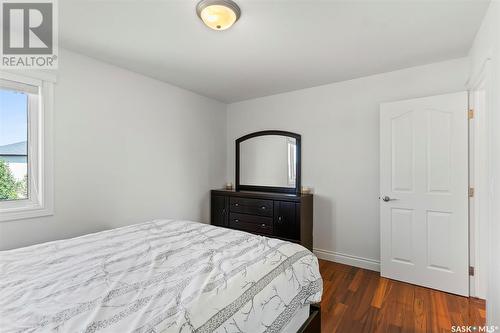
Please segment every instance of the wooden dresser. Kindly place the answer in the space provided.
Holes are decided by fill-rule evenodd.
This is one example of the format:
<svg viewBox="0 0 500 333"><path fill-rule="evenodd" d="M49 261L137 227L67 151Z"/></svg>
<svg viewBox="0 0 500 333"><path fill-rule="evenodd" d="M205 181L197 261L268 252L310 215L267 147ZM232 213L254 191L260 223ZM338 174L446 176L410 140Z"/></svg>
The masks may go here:
<svg viewBox="0 0 500 333"><path fill-rule="evenodd" d="M225 190L211 190L211 224L224 227L250 232L256 234L282 239L300 244L312 251L313 245L313 194L294 194L262 192Z"/></svg>

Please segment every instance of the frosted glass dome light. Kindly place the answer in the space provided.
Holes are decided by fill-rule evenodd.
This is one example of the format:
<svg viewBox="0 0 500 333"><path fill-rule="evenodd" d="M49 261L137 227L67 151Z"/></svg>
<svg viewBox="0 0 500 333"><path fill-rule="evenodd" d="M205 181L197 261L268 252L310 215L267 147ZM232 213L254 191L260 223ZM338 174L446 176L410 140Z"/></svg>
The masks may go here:
<svg viewBox="0 0 500 333"><path fill-rule="evenodd" d="M206 25L212 29L217 30L225 30L232 26L239 18L241 14L241 11L238 5L234 2L230 0L203 0L198 3L196 9L197 13L200 18Z"/></svg>

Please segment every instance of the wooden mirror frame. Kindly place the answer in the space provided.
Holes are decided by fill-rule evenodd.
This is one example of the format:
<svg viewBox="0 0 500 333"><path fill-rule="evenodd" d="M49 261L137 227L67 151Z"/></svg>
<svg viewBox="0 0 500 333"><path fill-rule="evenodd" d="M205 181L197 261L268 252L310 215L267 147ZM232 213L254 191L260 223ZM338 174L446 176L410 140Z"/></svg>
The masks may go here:
<svg viewBox="0 0 500 333"><path fill-rule="evenodd" d="M286 131L274 130L266 130L248 134L235 140L236 151L235 156L235 191L249 191L272 192L297 194L300 193L301 185L301 135L296 133ZM287 187L258 186L256 185L244 185L240 184L240 143L252 138L262 136L266 136L269 135L274 135L296 138L296 177L295 188Z"/></svg>

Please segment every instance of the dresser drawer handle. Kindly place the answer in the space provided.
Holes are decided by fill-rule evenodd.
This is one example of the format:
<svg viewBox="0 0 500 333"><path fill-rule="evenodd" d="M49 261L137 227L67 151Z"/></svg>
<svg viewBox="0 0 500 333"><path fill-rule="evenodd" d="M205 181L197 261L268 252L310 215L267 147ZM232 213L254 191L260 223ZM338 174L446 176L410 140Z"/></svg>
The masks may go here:
<svg viewBox="0 0 500 333"><path fill-rule="evenodd" d="M235 203L234 206L237 207L240 205L237 203Z"/></svg>
<svg viewBox="0 0 500 333"><path fill-rule="evenodd" d="M278 223L280 223L280 225L283 221L283 220L282 216L279 216L278 219Z"/></svg>
<svg viewBox="0 0 500 333"><path fill-rule="evenodd" d="M239 219L235 219L234 222L238 223L239 221Z"/></svg>
<svg viewBox="0 0 500 333"><path fill-rule="evenodd" d="M265 206L261 206L262 211L263 210L267 209L267 207Z"/></svg>
<svg viewBox="0 0 500 333"><path fill-rule="evenodd" d="M266 228L267 226L267 225L263 223L262 225L261 223L261 228Z"/></svg>

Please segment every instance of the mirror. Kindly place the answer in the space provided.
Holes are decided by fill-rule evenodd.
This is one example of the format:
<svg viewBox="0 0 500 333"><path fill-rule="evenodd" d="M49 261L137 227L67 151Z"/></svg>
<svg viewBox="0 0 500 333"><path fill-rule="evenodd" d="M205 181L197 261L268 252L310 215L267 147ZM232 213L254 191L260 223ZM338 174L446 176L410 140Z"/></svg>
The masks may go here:
<svg viewBox="0 0 500 333"><path fill-rule="evenodd" d="M261 190L277 192L297 193L300 188L300 135L293 133L281 131L263 131L250 134L236 140L236 190Z"/></svg>

